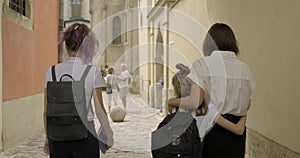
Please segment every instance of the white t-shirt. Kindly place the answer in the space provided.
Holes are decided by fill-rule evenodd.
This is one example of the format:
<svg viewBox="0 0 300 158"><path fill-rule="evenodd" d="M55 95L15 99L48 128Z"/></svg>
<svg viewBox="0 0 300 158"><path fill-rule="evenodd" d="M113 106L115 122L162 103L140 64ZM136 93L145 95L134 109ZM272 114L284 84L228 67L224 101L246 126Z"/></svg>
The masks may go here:
<svg viewBox="0 0 300 158"><path fill-rule="evenodd" d="M219 118L216 116L219 116L219 113L215 105L211 104L208 105L208 110L206 114L206 115L201 116L197 116L193 115L196 120L199 133L199 137L201 138L201 141L203 141L205 135L211 130L215 123L217 118Z"/></svg>
<svg viewBox="0 0 300 158"><path fill-rule="evenodd" d="M106 77L107 84L110 84L111 85L113 89L117 89L117 85L118 87L117 83L118 84L117 82L117 78L115 74L108 74Z"/></svg>
<svg viewBox="0 0 300 158"><path fill-rule="evenodd" d="M81 58L73 57L68 57L62 63L55 65L56 78L58 82L63 74L68 74L72 76L76 81L80 80L87 66L83 62ZM86 102L87 104L86 106L88 107L90 101L92 96L93 89L97 88L104 87L106 86L101 74L100 70L94 66L92 66L86 78L85 83ZM47 88L47 83L48 81L52 81L52 75L51 66L46 73L46 77L44 85L45 88ZM88 121L90 121L94 120L94 114L92 108L93 107L90 107L88 113ZM71 81L70 77L65 77L64 76L63 81Z"/></svg>
<svg viewBox="0 0 300 158"><path fill-rule="evenodd" d="M119 86L119 88L129 87L129 81L130 75L128 71L129 70L124 70L126 71L122 71L120 74L121 79L122 78L126 78L126 80L122 81L124 80L119 80L118 84Z"/></svg>
<svg viewBox="0 0 300 158"><path fill-rule="evenodd" d="M205 92L205 99L206 103L216 105L218 111L222 114L232 114L236 116L244 116L247 112L249 104L249 100L251 95L254 90L254 83L251 72L247 64L244 63L238 59L234 52L224 51L214 51L211 56L206 57L199 59L193 63L190 74L188 76L192 81L202 88Z"/></svg>
<svg viewBox="0 0 300 158"><path fill-rule="evenodd" d="M202 142L203 140L205 135L211 130L215 123L219 115L219 113L215 105L211 104L208 105L208 110L206 114L205 115L197 116L196 115L195 111L192 112L192 116L196 119L197 126L198 128L199 136L201 139ZM183 108L179 108L179 111L182 112L188 112L189 110ZM176 112L176 110L174 107L172 110L172 114L174 112Z"/></svg>

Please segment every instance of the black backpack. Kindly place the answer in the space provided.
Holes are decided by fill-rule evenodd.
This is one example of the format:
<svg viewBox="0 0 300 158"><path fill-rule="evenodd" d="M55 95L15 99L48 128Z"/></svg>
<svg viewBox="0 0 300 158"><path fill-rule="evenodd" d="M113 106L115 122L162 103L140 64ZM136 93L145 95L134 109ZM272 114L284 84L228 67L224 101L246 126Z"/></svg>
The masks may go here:
<svg viewBox="0 0 300 158"><path fill-rule="evenodd" d="M47 123L47 133L48 139L55 141L68 141L79 140L87 138L88 134L88 129L84 126L87 125L87 113L85 93L85 89L84 87L85 83L85 79L91 67L92 66L88 65L83 74L80 81L75 81L72 76L68 74L63 74L58 82L56 79L55 66L52 66L52 81L47 81L47 113L46 117ZM62 77L69 77L74 81L62 81Z"/></svg>
<svg viewBox="0 0 300 158"><path fill-rule="evenodd" d="M177 111L178 112L167 115L159 125L157 129L153 133L152 131L151 144L152 154L153 158L176 158L180 157L185 158L202 158L202 146L199 135L198 129L196 124L196 120L193 117L190 112L181 112Z"/></svg>

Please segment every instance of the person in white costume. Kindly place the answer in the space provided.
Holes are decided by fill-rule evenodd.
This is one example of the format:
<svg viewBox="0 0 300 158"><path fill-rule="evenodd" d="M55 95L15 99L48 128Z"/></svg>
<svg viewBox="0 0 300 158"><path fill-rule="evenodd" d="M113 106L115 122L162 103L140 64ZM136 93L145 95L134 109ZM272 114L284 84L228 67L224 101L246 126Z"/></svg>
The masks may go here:
<svg viewBox="0 0 300 158"><path fill-rule="evenodd" d="M120 98L121 98L123 106L125 109L126 111L127 101L127 96L129 92L130 75L126 67L126 64L121 64L121 68L122 70L119 76L118 75L119 82L118 82Z"/></svg>

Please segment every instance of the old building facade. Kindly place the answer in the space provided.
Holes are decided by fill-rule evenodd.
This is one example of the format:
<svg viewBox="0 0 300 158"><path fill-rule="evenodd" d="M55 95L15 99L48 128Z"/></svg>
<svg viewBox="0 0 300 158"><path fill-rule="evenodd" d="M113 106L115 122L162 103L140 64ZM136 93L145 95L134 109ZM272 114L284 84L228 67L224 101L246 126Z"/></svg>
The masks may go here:
<svg viewBox="0 0 300 158"><path fill-rule="evenodd" d="M139 75L138 66L138 59L139 55L137 47L138 43L138 36L137 25L138 19L137 14L135 9L137 6L137 0L127 0L123 1L117 0L90 0L90 6L91 26L97 35L99 39L101 45L97 57L94 61L98 66L99 68L105 65L113 66L115 69L115 73L119 73L121 71L120 66L122 63L126 63L128 69L132 76L130 87L133 92L138 92L139 88L138 79Z"/></svg>
<svg viewBox="0 0 300 158"><path fill-rule="evenodd" d="M138 56L139 56L137 47L138 41L137 22L138 20L136 14L137 1L135 0L128 0L124 1L114 0L91 0L87 1L79 0L64 0L60 2L60 26L61 30L76 22L87 24L95 34L100 43L100 47L94 62L98 67L103 69L106 64L115 68L115 73L120 73L120 64L125 63L132 76L130 88L133 92L138 92L139 85L137 80L139 76L138 66ZM61 46L60 51L60 61L62 61L66 53L65 49Z"/></svg>
<svg viewBox="0 0 300 158"><path fill-rule="evenodd" d="M1 75L1 85L0 118L1 122L0 131L1 137L0 144L0 149L6 149L27 138L34 133L42 131L43 127L43 103L44 79L46 71L50 65L57 63L57 59L58 19L58 10L59 6L58 1L51 1L47 2L47 8L43 1L27 0L2 0L1 3L1 41Z"/></svg>
<svg viewBox="0 0 300 158"><path fill-rule="evenodd" d="M79 0L60 0L59 3L59 29L60 33L62 31L69 26L75 23L83 23L90 27L91 19L90 12L90 5L89 1ZM67 53L65 48L63 44L62 46L60 46L58 54L59 58L59 62L63 61Z"/></svg>
<svg viewBox="0 0 300 158"><path fill-rule="evenodd" d="M256 82L256 90L252 99L252 105L249 111L247 121L248 133L247 140L249 157L300 157L300 143L297 138L300 130L298 98L299 76L299 56L300 16L298 12L300 4L298 0L283 1L261 0L244 1L224 0L88 0L81 0L47 1L46 7L43 1L33 0L0 0L2 16L0 22L1 33L0 38L0 134L0 149L6 149L21 141L36 132L42 130L42 126L44 74L48 67L58 62L57 43L59 30L63 29L74 22L80 22L85 23L91 27L100 41L100 46L98 55L94 62L99 68L107 64L115 67L116 73L120 72L120 64L125 62L133 77L131 88L133 92L138 92L154 107L164 109L166 100L172 96L171 79L176 71L175 65L180 62L190 66L197 59L202 57L202 45L204 36L211 25L216 22L223 22L229 24L233 29L238 39L241 52L239 58L249 64Z"/></svg>

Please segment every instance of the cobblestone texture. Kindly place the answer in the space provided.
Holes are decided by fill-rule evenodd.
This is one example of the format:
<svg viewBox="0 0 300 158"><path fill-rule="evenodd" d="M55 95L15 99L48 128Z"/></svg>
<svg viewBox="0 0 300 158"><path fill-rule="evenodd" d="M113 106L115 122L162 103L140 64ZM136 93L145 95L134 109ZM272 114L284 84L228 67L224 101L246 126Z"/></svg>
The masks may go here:
<svg viewBox="0 0 300 158"><path fill-rule="evenodd" d="M110 121L114 134L115 143L113 147L104 155L100 154L102 158L114 158L118 157L125 158L151 158L150 147L150 138L151 132L155 129L162 118L156 109L151 108L137 95L130 95L128 98L128 102L127 113L124 122L119 122L117 123ZM43 146L45 138L43 131L34 135L30 138L14 147L15 148L8 149L4 152L0 154L0 158L46 158L49 156L43 153ZM103 93L104 104L106 105L107 102L105 93ZM95 121L96 129L100 128L99 127L99 122ZM121 101L119 99L118 103L121 105Z"/></svg>
<svg viewBox="0 0 300 158"><path fill-rule="evenodd" d="M128 98L128 104L126 117L124 122L120 122L116 123L110 120L111 126L114 132L115 145L104 155L102 153L100 158L151 158L150 145L151 142L150 139L151 132L156 128L158 124L163 118L159 113L157 109L150 108L138 95L130 95ZM0 158L47 158L48 156L43 151L43 146L45 138L43 131L41 131L25 141L19 144L15 148L8 149L4 152L0 154ZM104 92L103 97L105 105L107 104L106 95ZM99 122L96 121L96 129L100 128L99 127ZM119 106L122 101L119 100ZM248 158L247 154L245 158Z"/></svg>

